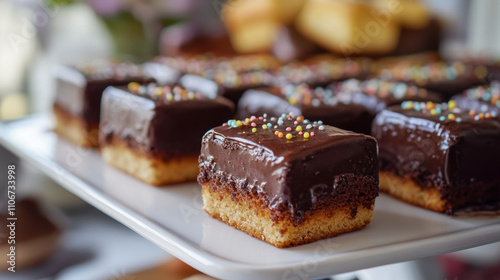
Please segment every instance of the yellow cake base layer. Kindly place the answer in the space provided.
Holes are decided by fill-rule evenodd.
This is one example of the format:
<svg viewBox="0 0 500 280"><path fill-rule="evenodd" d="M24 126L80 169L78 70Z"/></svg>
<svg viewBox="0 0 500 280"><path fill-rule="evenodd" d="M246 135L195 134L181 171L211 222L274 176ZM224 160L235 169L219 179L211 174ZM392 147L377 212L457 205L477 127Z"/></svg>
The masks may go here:
<svg viewBox="0 0 500 280"><path fill-rule="evenodd" d="M369 224L373 215L373 209L367 209L361 206L357 210L357 214L352 218L350 210L340 211L329 211L329 209L318 210L306 214L303 222L296 227L290 220L275 222L271 219L270 210L257 199L253 200L245 199L232 199L229 191L222 192L213 190L209 185L203 185L202 194L204 205L203 209L211 216L235 228L243 231L254 237L262 240L280 248L290 247L308 243L321 239L336 236L340 234L358 230Z"/></svg>
<svg viewBox="0 0 500 280"><path fill-rule="evenodd" d="M109 164L147 183L153 185L159 186L163 185L179 183L196 180L198 173L198 156L194 155L186 156L173 159L166 162L160 159L143 155L137 152L120 141L115 141L110 145L105 145L101 147L101 153L104 160Z"/></svg>
<svg viewBox="0 0 500 280"><path fill-rule="evenodd" d="M429 188L421 188L417 183L412 180L399 177L388 172L381 171L379 174L379 189L401 200L411 204L432 210L439 212L445 212L446 208L446 201L441 199L441 195L438 190Z"/></svg>
<svg viewBox="0 0 500 280"><path fill-rule="evenodd" d="M55 120L55 126L54 131L60 136L75 144L83 147L87 147L94 148L99 146L98 139L98 135L99 131L97 126L94 128L89 129L81 118L73 115L69 113L63 109L57 106L56 105L53 109Z"/></svg>

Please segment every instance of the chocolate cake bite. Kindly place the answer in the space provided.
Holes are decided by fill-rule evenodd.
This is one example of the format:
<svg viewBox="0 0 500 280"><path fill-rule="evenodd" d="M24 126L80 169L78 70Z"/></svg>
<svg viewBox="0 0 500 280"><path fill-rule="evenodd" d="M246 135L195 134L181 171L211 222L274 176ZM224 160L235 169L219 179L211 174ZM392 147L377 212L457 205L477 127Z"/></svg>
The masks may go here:
<svg viewBox="0 0 500 280"><path fill-rule="evenodd" d="M203 138L199 163L200 173L197 180L201 184L205 211L211 216L277 247L289 247L307 243L363 228L371 221L375 199L378 194L378 168L377 143L372 137L343 130L322 124L322 122L311 122L301 116L297 117L287 115L277 118L269 118L265 115L241 120L232 120L207 132Z"/></svg>
<svg viewBox="0 0 500 280"><path fill-rule="evenodd" d="M141 85L137 83L131 83L126 87L109 87L104 91L102 103L102 115L100 129L100 136L101 152L105 161L141 180L153 185L162 185L195 180L198 173L197 162L201 145L202 136L210 129L233 115L234 105L229 101L221 97L209 98L198 92L187 90L179 86L159 86L155 84Z"/></svg>
<svg viewBox="0 0 500 280"><path fill-rule="evenodd" d="M488 209L494 205L500 205L500 175L496 161L500 156L500 120L495 112L478 113L473 110L466 110L456 107L456 101L441 104L429 102L425 103L407 101L398 106L393 106L379 113L373 123L372 134L378 141L380 156L380 189L400 199L416 205L436 211L452 214L465 208Z"/></svg>
<svg viewBox="0 0 500 280"><path fill-rule="evenodd" d="M55 103L53 109L56 121L55 128L56 133L65 138L78 145L88 147L98 147L98 132L102 91L109 86L114 86L125 85L132 81L141 82L152 81L153 79L145 76L140 66L128 62L120 63L109 61L95 61L90 63L76 65L72 67L66 66L57 66L54 71L57 82L57 89Z"/></svg>
<svg viewBox="0 0 500 280"><path fill-rule="evenodd" d="M370 134L372 120L378 112L390 105L399 104L405 100L424 101L441 101L439 95L418 87L402 83L373 79L363 81L351 79L344 82L333 84L327 88L318 87L314 89L304 84L295 86L291 85L278 87L249 90L243 95L238 105L237 117L241 117L266 113L271 117L277 117L286 112L292 112L298 115L302 115L312 121L323 120L325 124L360 133Z"/></svg>

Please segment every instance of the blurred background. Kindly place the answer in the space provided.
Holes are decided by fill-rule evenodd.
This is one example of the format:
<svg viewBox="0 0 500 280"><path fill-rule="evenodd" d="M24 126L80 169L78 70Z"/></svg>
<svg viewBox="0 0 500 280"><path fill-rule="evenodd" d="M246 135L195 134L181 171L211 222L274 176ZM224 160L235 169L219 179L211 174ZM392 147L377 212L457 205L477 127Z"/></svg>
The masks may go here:
<svg viewBox="0 0 500 280"><path fill-rule="evenodd" d="M396 30L397 37L388 33L381 43L357 49L355 40L349 47L336 46L323 38L321 32L315 34L306 28L297 14L304 1L289 1L253 0L249 1L225 0L0 0L0 120L9 121L31 114L46 113L51 110L55 92L55 82L50 71L55 64L72 64L105 58L143 62L158 56L194 55L206 52L226 56L253 53L271 53L284 62L293 61L311 53L330 52L348 58L352 56L369 56L404 55L422 51L435 51L446 59L481 60L494 64L500 62L500 2L493 0L461 0L419 1L415 7L411 0L400 1L409 7ZM138 271L158 265L164 269L170 256L138 235L99 212L65 191L32 167L21 163L25 175L23 192L41 197L45 202L62 210L69 219L63 248L48 264L17 275L18 279L140 279ZM421 271L433 271L447 279L500 279L500 251L498 243L463 252L419 261ZM0 147L0 158L4 163L17 161L9 152ZM389 1L361 1L377 7ZM268 7L272 1L278 8L279 16ZM344 275L338 279L353 279L354 275ZM4 274L0 274L1 279L15 279ZM65 259L67 255L78 256L70 260ZM414 271L407 269L408 279ZM363 19L352 18L354 23ZM384 19L380 8L380 20ZM413 20L413 15L421 15Z"/></svg>
<svg viewBox="0 0 500 280"><path fill-rule="evenodd" d="M281 22L267 22L270 16L263 11L264 1L255 1L256 22L262 22L261 27L253 24L250 12L237 23L233 18L239 16L227 15L225 29L223 8L225 2L239 11L237 0L102 0L3 0L0 4L0 35L4 38L0 42L0 119L13 119L26 114L44 112L50 109L54 97L55 85L50 69L53 64L73 64L94 59L113 57L122 60L145 61L159 54L174 55L180 52L188 53L210 51L220 54L259 52L273 52L274 41L284 28L294 31L292 19L285 19ZM424 1L430 16L439 20L442 31L439 36L439 50L441 54L450 57L457 54L494 59L500 57L500 36L495 36L498 32L496 15L500 4L492 0L475 1L461 0ZM284 46L277 52L286 60L294 57ZM299 34L301 41L308 45L316 45ZM426 33L432 33L436 28L423 27ZM413 51L397 50L392 54L402 54ZM427 37L414 40L423 41L436 39ZM431 42L429 49L436 49L436 42ZM243 30L249 26L254 26L256 30ZM262 33L258 28L268 30ZM227 29L232 37L228 38Z"/></svg>

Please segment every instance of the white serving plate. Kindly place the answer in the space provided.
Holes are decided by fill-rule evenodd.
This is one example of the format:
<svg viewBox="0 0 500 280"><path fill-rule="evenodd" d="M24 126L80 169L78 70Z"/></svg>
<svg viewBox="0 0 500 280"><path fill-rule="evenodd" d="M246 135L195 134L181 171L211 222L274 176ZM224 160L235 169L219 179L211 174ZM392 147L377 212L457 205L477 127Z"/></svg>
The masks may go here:
<svg viewBox="0 0 500 280"><path fill-rule="evenodd" d="M195 182L160 188L147 185L105 164L97 151L80 148L58 138L51 130L51 119L46 116L33 116L0 126L0 143L23 159L32 163L67 189L110 216L124 224L178 258L201 271L218 278L233 279L302 279L315 278L424 257L437 255L500 241L500 216L466 217L450 217L408 205L382 194L377 198L373 222L363 230L293 248L279 249L211 218L203 211L199 185Z"/></svg>

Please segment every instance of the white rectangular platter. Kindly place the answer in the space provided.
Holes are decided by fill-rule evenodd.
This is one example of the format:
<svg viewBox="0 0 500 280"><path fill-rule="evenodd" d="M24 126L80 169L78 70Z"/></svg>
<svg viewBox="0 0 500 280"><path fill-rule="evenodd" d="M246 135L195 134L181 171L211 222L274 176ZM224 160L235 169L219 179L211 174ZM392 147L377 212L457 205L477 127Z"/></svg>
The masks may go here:
<svg viewBox="0 0 500 280"><path fill-rule="evenodd" d="M0 144L40 169L67 189L110 216L119 221L173 255L201 271L218 278L232 279L308 279L337 274L381 265L441 254L500 241L500 216L464 217L450 217L405 204L382 194L377 198L373 222L366 228L359 231L289 249L279 249L211 218L203 211L199 184L195 182L160 188L147 185L105 164L97 151L77 147L57 137L52 130L51 119L46 116L32 116L21 120L0 125Z"/></svg>

